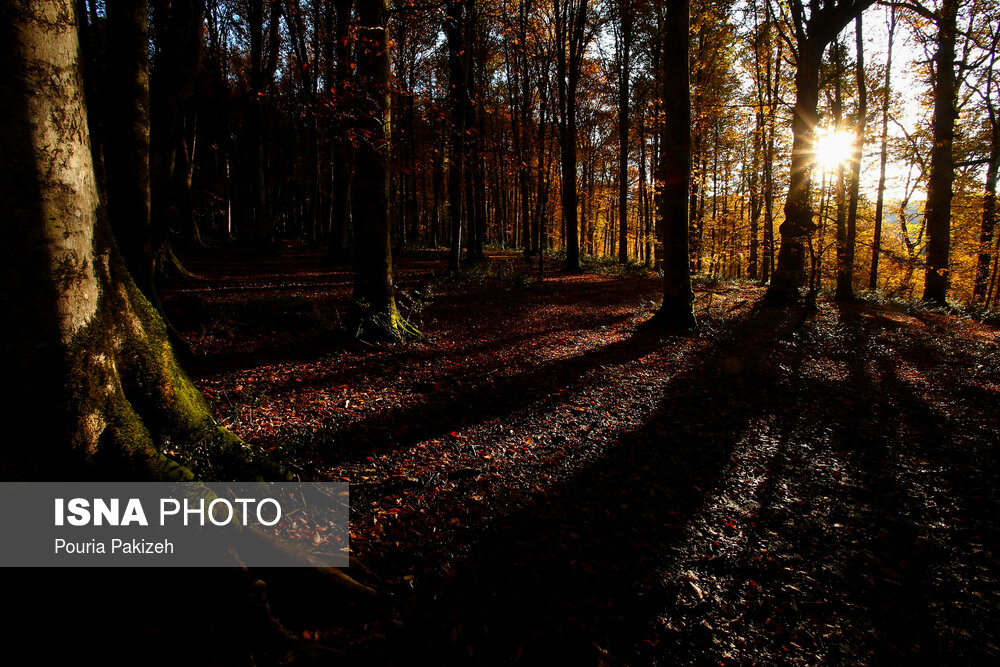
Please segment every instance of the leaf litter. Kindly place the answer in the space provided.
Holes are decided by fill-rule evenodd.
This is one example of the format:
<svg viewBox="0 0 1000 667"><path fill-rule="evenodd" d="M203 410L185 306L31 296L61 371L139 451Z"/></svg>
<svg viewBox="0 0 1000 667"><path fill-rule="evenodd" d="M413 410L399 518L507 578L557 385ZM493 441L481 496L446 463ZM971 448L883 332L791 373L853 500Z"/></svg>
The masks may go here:
<svg viewBox="0 0 1000 667"><path fill-rule="evenodd" d="M904 662L969 664L999 661L1000 593L997 580L997 399L1000 395L996 329L970 320L865 303L838 306L821 300L818 312L759 308L760 289L748 283L706 283L695 290L700 332L676 337L644 327L658 300L656 276L549 273L545 283L534 283L513 253L494 253L487 264L456 280L442 275L439 254L405 256L396 262L397 285L427 338L407 345L368 345L347 340L335 329L351 295L349 271L322 266L321 253L293 246L277 259L210 261L192 267L209 280L167 293L166 305L197 355L191 374L228 428L305 479L351 482L351 550L379 580L386 605L332 619L278 609L319 642L383 664L457 664L876 664Z"/></svg>

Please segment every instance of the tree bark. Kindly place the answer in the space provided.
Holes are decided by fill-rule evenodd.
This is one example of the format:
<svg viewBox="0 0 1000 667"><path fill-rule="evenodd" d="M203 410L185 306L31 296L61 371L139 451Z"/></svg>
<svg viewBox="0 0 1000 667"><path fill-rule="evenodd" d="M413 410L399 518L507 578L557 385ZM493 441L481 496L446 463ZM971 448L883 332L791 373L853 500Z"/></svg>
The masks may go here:
<svg viewBox="0 0 1000 667"><path fill-rule="evenodd" d="M630 115L629 103L630 99L631 53L633 26L633 8L630 0L619 0L619 28L617 57L619 70L618 128L619 150L618 158L619 184L618 260L622 265L628 262L627 242L628 238L628 199L629 185L628 170Z"/></svg>
<svg viewBox="0 0 1000 667"><path fill-rule="evenodd" d="M109 217L118 246L126 265L136 284L150 301L156 302L150 211L150 188L149 43L147 10L144 4L121 0L116 0L107 4L109 34L108 73L108 91L105 115L108 119L105 146Z"/></svg>
<svg viewBox="0 0 1000 667"><path fill-rule="evenodd" d="M350 69L350 38L351 0L334 0L336 12L336 42L334 53L336 60L334 87L335 91L333 108L332 137L334 157L333 165L331 207L331 235L327 258L331 264L345 264L351 260L350 233L350 183L351 177L350 164L351 150L347 136L348 124L346 120L348 109Z"/></svg>
<svg viewBox="0 0 1000 667"><path fill-rule="evenodd" d="M780 227L781 239L776 266L764 300L773 305L787 305L799 298L799 289L804 277L805 246L815 227L812 217L811 191L814 139L819 89L819 68L823 50L845 26L871 4L874 0L840 0L822 4L812 0L808 17L802 0L794 0L790 3L793 18L797 51L795 82L796 96L792 122L793 139L788 193L785 205L785 220Z"/></svg>
<svg viewBox="0 0 1000 667"><path fill-rule="evenodd" d="M861 15L855 19L856 68L855 72L858 95L857 117L855 123L855 137L850 165L849 194L846 233L842 243L838 235L838 271L835 299L842 301L854 300L853 286L860 184L860 175L865 137L868 106L864 64L863 25Z"/></svg>
<svg viewBox="0 0 1000 667"><path fill-rule="evenodd" d="M356 101L358 140L355 152L355 178L352 190L352 209L356 221L355 230L354 286L348 323L355 335L396 340L413 337L419 334L399 313L394 299L388 203L388 181L387 162L390 134L389 69L388 0L358 1L357 8L359 22L357 42L357 73L358 93Z"/></svg>
<svg viewBox="0 0 1000 667"><path fill-rule="evenodd" d="M559 120L562 182L561 189L562 219L565 227L566 269L573 272L580 271L579 231L577 221L578 196L577 189L577 90L585 42L589 0L554 0L557 63L557 88L559 104Z"/></svg>
<svg viewBox="0 0 1000 667"><path fill-rule="evenodd" d="M881 147L880 152L880 168L874 225L871 264L868 287L872 292L877 289L882 236L887 157L888 153L888 121L891 98L891 79L892 57L895 32L897 17L893 6L890 14L886 64L886 69L884 79L884 101L882 113Z"/></svg>
<svg viewBox="0 0 1000 667"><path fill-rule="evenodd" d="M69 477L188 479L192 473L160 453L168 441L177 449L196 442L213 443L230 454L244 456L239 440L216 425L204 400L176 364L162 320L132 281L113 243L109 225L101 213L90 150L73 5L69 0L13 0L0 7L0 36L5 46L0 61L0 140L5 177L0 185L0 205L4 209L3 292L0 309L5 321L18 323L5 329L3 360L5 378L32 378L2 403L9 444L0 451L3 479L35 479Z"/></svg>
<svg viewBox="0 0 1000 667"><path fill-rule="evenodd" d="M462 241L463 188L465 163L465 137L467 97L465 62L465 7L464 0L449 0L447 7L446 29L448 46L449 77L448 105L450 122L449 145L450 151L447 182L448 188L448 208L450 237L448 270L454 272L459 270Z"/></svg>
<svg viewBox="0 0 1000 667"><path fill-rule="evenodd" d="M936 21L938 30L937 49L934 58L934 113L932 123L932 145L926 204L926 214L928 238L923 301L946 306L950 277L949 272L951 203L953 191L954 167L953 151L954 127L957 116L956 97L955 54L959 0L945 0Z"/></svg>
<svg viewBox="0 0 1000 667"><path fill-rule="evenodd" d="M691 286L688 250L688 194L690 183L691 151L691 110L688 57L689 53L689 0L681 0L671 4L666 14L662 39L662 87L661 91L664 119L660 149L658 215L661 222L662 235L663 301L653 320L658 325L681 330L694 328L696 324L692 309L694 294Z"/></svg>
<svg viewBox="0 0 1000 667"><path fill-rule="evenodd" d="M996 70L997 44L995 36L993 48L990 54L985 92L982 96L986 110L990 129L990 149L985 182L977 264L973 288L973 299L975 303L988 303L989 291L988 285L997 216L996 202L998 175L1000 171L1000 124L994 99L994 91L996 83Z"/></svg>

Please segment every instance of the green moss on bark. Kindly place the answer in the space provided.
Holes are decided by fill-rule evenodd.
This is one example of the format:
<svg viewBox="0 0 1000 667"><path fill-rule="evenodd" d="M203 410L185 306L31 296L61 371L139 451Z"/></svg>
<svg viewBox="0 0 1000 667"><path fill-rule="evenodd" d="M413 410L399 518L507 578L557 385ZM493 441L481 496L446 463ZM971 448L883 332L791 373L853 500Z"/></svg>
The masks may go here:
<svg viewBox="0 0 1000 667"><path fill-rule="evenodd" d="M101 476L134 479L176 480L224 476L234 479L287 478L287 474L274 464L256 460L245 443L215 422L208 403L179 366L172 351L166 326L161 317L133 282L107 236L101 234L96 243L101 294L97 314L87 326L75 336L68 354L67 392L70 411L72 459L83 468Z"/></svg>
<svg viewBox="0 0 1000 667"><path fill-rule="evenodd" d="M399 311L394 297L390 297L388 307L381 309L377 309L365 302L354 301L351 306L347 319L349 331L356 338L364 340L372 340L384 342L401 342L418 340L423 338L423 333L407 320Z"/></svg>

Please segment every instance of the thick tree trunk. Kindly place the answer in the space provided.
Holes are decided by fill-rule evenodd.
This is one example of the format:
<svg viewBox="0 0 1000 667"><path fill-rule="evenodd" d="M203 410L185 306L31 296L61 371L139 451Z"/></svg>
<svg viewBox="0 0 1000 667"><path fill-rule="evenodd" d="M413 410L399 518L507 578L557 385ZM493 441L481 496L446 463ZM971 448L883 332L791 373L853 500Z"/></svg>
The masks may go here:
<svg viewBox="0 0 1000 667"><path fill-rule="evenodd" d="M796 47L796 98L792 121L793 140L788 193L785 205L785 220L780 227L781 241L771 283L765 295L766 302L775 305L787 305L799 298L798 289L804 277L805 246L815 227L812 218L811 193L811 181L814 158L814 130L816 126L819 88L819 70L823 49L852 21L875 0L841 0L826 3L810 0L808 10L802 0L794 0L789 4L794 24Z"/></svg>
<svg viewBox="0 0 1000 667"><path fill-rule="evenodd" d="M956 93L955 58L957 19L959 0L945 0L938 18L937 50L934 57L934 112L932 124L932 144L926 204L926 214L928 238L923 301L945 306L949 284L950 221L954 165L953 153L954 127L957 116L955 101Z"/></svg>
<svg viewBox="0 0 1000 667"><path fill-rule="evenodd" d="M417 335L417 331L399 314L394 298L387 188L387 158L389 147L389 75L388 0L358 2L357 73L358 90L356 114L359 139L355 152L355 177L352 192L352 209L355 220L355 250L353 295L348 325L356 335L399 340Z"/></svg>
<svg viewBox="0 0 1000 667"><path fill-rule="evenodd" d="M653 320L656 324L676 329L689 329L696 326L692 305L694 297L691 285L688 252L688 194L690 182L691 152L691 113L688 60L689 46L688 32L690 7L689 0L682 0L672 4L668 10L662 38L662 96L664 119L659 166L659 182L660 186L658 216L661 222L663 254L662 258L664 299Z"/></svg>
<svg viewBox="0 0 1000 667"><path fill-rule="evenodd" d="M0 7L0 37L5 45L0 61L0 143L5 147L0 156L6 176L0 185L6 241L3 252L4 289L0 309L5 321L18 323L5 329L2 370L7 378L31 378L3 402L3 419L8 429L8 444L1 451L3 479L85 476L174 479L191 477L191 473L161 453L166 446L180 450L187 444L213 442L232 455L242 456L240 442L215 424L205 402L176 364L162 320L134 284L113 244L108 224L101 217L90 150L72 2L56 0L15 0Z"/></svg>
<svg viewBox="0 0 1000 667"><path fill-rule="evenodd" d="M811 192L813 129L816 125L819 84L819 69L821 49L811 42L807 41L799 45L798 62L795 80L796 86L796 98L792 122L793 143L791 159L789 189L784 209L785 219L779 229L781 237L776 266L765 298L771 303L783 305L796 298L804 275L806 241L812 233L815 225L812 219Z"/></svg>

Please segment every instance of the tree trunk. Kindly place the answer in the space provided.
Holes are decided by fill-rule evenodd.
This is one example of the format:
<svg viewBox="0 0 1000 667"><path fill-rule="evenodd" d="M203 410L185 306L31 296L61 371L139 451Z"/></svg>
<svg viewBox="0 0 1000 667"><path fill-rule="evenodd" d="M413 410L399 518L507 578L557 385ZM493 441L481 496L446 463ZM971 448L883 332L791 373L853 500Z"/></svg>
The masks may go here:
<svg viewBox="0 0 1000 667"><path fill-rule="evenodd" d="M856 18L856 80L858 92L858 100L857 117L855 123L855 138L852 151L846 233L842 243L838 235L838 272L835 298L840 301L854 300L853 282L856 245L861 165L865 137L867 110L867 88L865 78L862 17Z"/></svg>
<svg viewBox="0 0 1000 667"><path fill-rule="evenodd" d="M884 101L882 113L882 122L879 179L875 214L871 264L868 287L872 292L877 289L882 236L886 171L888 151L888 121L891 98L891 78L892 56L896 23L896 15L894 6L890 13L886 66L884 81Z"/></svg>
<svg viewBox="0 0 1000 667"><path fill-rule="evenodd" d="M997 193L998 171L1000 167L1000 133L994 119L992 143L986 177L983 199L983 207L977 267L975 276L973 297L975 302L982 303L987 291L987 282L991 260L991 254L997 218L997 209L996 205Z"/></svg>
<svg viewBox="0 0 1000 667"><path fill-rule="evenodd" d="M577 125L576 110L577 90L585 41L589 0L555 0L555 29L557 60L557 86L560 116L559 120L562 182L561 187L562 219L565 229L566 269L573 272L580 271L580 256L577 217L578 198L577 193Z"/></svg>
<svg viewBox="0 0 1000 667"><path fill-rule="evenodd" d="M204 400L176 364L162 320L131 280L100 211L88 134L73 4L67 0L14 0L0 8L0 37L5 45L0 61L0 142L6 148L0 156L6 176L0 188L7 237L3 260L5 292L0 307L5 321L18 323L6 329L3 358L5 378L31 377L2 403L10 444L2 449L2 477L10 480L72 477L184 479L192 473L160 453L168 443L177 450L195 442L212 444L241 457L239 440L216 425Z"/></svg>
<svg viewBox="0 0 1000 667"><path fill-rule="evenodd" d="M336 12L336 43L334 51L336 62L334 85L335 89L331 138L333 145L334 159L332 167L331 234L327 257L327 261L332 264L344 264L351 260L350 235L350 184L351 178L350 163L351 149L347 135L348 85L350 74L350 38L351 0L334 0Z"/></svg>
<svg viewBox="0 0 1000 667"><path fill-rule="evenodd" d="M799 298L798 288L803 280L805 244L814 229L810 194L813 162L814 131L817 121L817 109L819 89L819 70L823 49L853 20L875 0L842 0L826 3L810 0L808 17L802 0L791 0L790 7L794 23L796 50L796 98L792 122L793 139L788 193L785 205L785 220L779 229L781 236L777 262L765 300L772 305L787 305Z"/></svg>
<svg viewBox="0 0 1000 667"><path fill-rule="evenodd" d="M822 45L816 45L810 40L799 45L798 61L795 79L796 89L796 98L792 122L793 140L791 158L789 189L784 209L786 219L779 228L781 237L776 266L765 298L771 303L785 305L796 297L803 278L806 242L815 227L812 219L811 188L813 129L816 125L819 84L819 68Z"/></svg>
<svg viewBox="0 0 1000 667"><path fill-rule="evenodd" d="M389 133L389 75L388 0L358 2L357 70L358 94L356 99L357 125L359 138L355 152L355 178L352 193L352 209L356 223L355 238L354 282L349 325L356 335L399 340L419 334L400 314L394 300L388 204L387 162Z"/></svg>
<svg viewBox="0 0 1000 667"><path fill-rule="evenodd" d="M995 46L991 52L985 92L983 98L991 131L990 136L991 141L985 182L979 246L973 290L973 300L977 303L988 303L988 290L987 282L989 278L992 250L997 218L996 209L997 182L1000 169L1000 121L998 117L993 95L995 81L997 51Z"/></svg>
<svg viewBox="0 0 1000 667"><path fill-rule="evenodd" d="M696 326L692 308L694 296L691 286L688 251L688 194L690 182L691 152L691 113L688 60L689 46L689 0L679 0L668 9L662 37L662 87L661 92L664 118L659 165L659 182L660 186L658 216L661 222L663 254L662 258L664 299L654 319L654 323L674 329L689 329Z"/></svg>
<svg viewBox="0 0 1000 667"><path fill-rule="evenodd" d="M835 242L836 262L836 291L837 299L848 299L843 294L843 282L846 269L846 259L848 240L847 220L848 216L848 195L845 180L845 166L843 161L836 166L834 187L836 210ZM843 60L843 47L838 38L831 47L832 55L831 62L833 70L834 88L834 98L832 109L834 116L834 127L836 131L843 131L843 109L842 80L844 71ZM824 231L824 216L820 214L819 254L817 265L822 266L823 251L825 247ZM822 280L822 275L818 274L817 289ZM846 287L850 292L850 284Z"/></svg>
<svg viewBox="0 0 1000 667"><path fill-rule="evenodd" d="M619 62L619 98L618 103L619 159L618 163L619 181L618 262L624 265L628 260L627 244L628 238L628 197L629 187L628 170L630 115L629 104L630 100L631 54L632 31L633 23L631 0L619 0L620 47L617 54Z"/></svg>
<svg viewBox="0 0 1000 667"><path fill-rule="evenodd" d="M949 283L950 227L950 213L954 172L953 146L955 121L957 116L956 105L955 51L959 0L944 0L938 20L937 50L934 57L934 112L932 124L932 144L926 204L926 214L928 238L923 301L946 306Z"/></svg>
<svg viewBox="0 0 1000 667"><path fill-rule="evenodd" d="M448 168L448 206L450 237L448 271L459 271L462 240L461 236L463 203L463 174L465 167L465 142L467 83L465 68L465 23L464 14L465 6L463 0L450 0L447 6L446 30L448 47L449 77L448 103L450 122L450 158Z"/></svg>
<svg viewBox="0 0 1000 667"><path fill-rule="evenodd" d="M116 0L108 3L109 51L108 56L108 93L105 116L108 120L105 147L109 217L116 240L126 266L139 288L150 301L156 302L150 214L150 173L149 60L147 14L146 5L125 0Z"/></svg>

